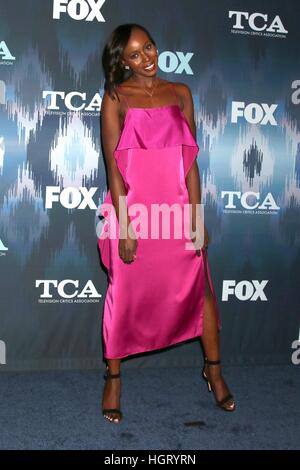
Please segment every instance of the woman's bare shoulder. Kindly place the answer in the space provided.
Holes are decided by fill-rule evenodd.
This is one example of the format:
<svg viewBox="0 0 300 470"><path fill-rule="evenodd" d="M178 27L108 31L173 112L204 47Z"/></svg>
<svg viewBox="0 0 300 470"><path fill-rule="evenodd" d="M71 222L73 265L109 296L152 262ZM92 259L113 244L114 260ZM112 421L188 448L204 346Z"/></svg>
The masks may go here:
<svg viewBox="0 0 300 470"><path fill-rule="evenodd" d="M174 86L176 90L176 92L180 95L184 97L187 97L191 95L191 91L189 86L185 83L181 82L171 82Z"/></svg>
<svg viewBox="0 0 300 470"><path fill-rule="evenodd" d="M103 111L104 109L110 111L119 111L120 107L120 102L117 91L112 91L111 94L106 89L102 97L101 106L101 110Z"/></svg>
<svg viewBox="0 0 300 470"><path fill-rule="evenodd" d="M180 82L168 82L170 83L174 86L176 94L177 94L181 103L181 109L183 110L187 103L189 103L192 99L192 95L191 91L189 87L186 83Z"/></svg>

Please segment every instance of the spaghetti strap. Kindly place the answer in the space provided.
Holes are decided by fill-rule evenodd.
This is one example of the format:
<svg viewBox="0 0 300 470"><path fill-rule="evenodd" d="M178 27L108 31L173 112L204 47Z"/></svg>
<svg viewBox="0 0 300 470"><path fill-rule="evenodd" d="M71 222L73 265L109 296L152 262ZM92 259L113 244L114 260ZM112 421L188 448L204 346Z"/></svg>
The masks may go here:
<svg viewBox="0 0 300 470"><path fill-rule="evenodd" d="M178 105L180 108L180 102L179 97L175 89L175 87L173 83L172 82L168 82L171 87L172 90L176 99L178 101Z"/></svg>
<svg viewBox="0 0 300 470"><path fill-rule="evenodd" d="M128 98L125 96L127 95L123 95L125 103L127 107L127 111L128 110L130 106L129 105Z"/></svg>

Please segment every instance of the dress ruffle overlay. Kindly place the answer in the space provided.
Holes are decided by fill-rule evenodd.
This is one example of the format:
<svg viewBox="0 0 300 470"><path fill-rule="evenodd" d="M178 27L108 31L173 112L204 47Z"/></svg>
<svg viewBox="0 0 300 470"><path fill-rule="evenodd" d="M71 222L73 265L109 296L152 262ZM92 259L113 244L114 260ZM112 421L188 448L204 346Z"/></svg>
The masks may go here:
<svg viewBox="0 0 300 470"><path fill-rule="evenodd" d="M181 238L172 237L164 238L160 231L158 237L139 238L137 228L137 245L136 259L130 264L124 263L118 253L118 233L119 225L114 211L108 210L107 204L113 204L109 190L100 208L104 221L98 243L102 261L108 271L108 286L105 298L103 320L103 335L104 355L106 359L120 358L139 353L163 348L190 339L201 336L203 331L205 268L218 313L216 298L210 274L207 252L201 249L201 257L197 256L196 251L186 249L186 243L191 240L183 233ZM151 108L129 108L126 114L124 123L114 155L125 186L127 207L137 203L142 204L148 209L149 233L151 226L150 221L151 205L156 204L178 205L182 207L189 204L189 198L185 180L187 174L197 156L199 149L184 115L178 104ZM109 236L112 222L116 229L113 237ZM175 224L170 216L171 235ZM132 221L135 217L129 216Z"/></svg>

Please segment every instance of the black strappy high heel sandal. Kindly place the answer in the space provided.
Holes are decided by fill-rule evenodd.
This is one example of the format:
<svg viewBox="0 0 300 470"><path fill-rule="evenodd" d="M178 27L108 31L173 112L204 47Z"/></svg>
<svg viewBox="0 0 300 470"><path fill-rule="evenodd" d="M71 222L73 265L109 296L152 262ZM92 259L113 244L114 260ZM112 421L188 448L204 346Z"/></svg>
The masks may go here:
<svg viewBox="0 0 300 470"><path fill-rule="evenodd" d="M236 409L236 406L233 397L231 393L227 394L222 400L218 401L216 398L216 405L225 411L232 412ZM206 357L205 360L205 364L202 373L203 379L207 382L208 390L210 393L213 389L209 380L205 372L205 366L207 365L209 366L218 365L222 362L220 360L214 361L209 361Z"/></svg>
<svg viewBox="0 0 300 470"><path fill-rule="evenodd" d="M123 417L121 410L117 408L103 408L102 411L104 418L105 418L109 421L115 423L120 423ZM114 379L120 378L121 374L122 373L115 374L111 374L109 371L108 365L106 368L106 373L105 371L104 378L105 380ZM114 418L111 417L111 418L107 416L107 413L115 413L119 416Z"/></svg>

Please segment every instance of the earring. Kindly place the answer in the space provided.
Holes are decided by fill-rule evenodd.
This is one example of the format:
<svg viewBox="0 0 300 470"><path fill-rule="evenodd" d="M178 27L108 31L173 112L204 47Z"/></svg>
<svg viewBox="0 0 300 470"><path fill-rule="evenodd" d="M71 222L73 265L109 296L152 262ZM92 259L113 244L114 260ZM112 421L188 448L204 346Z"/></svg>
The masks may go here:
<svg viewBox="0 0 300 470"><path fill-rule="evenodd" d="M129 69L131 68L127 65L125 65L124 67L125 69Z"/></svg>

